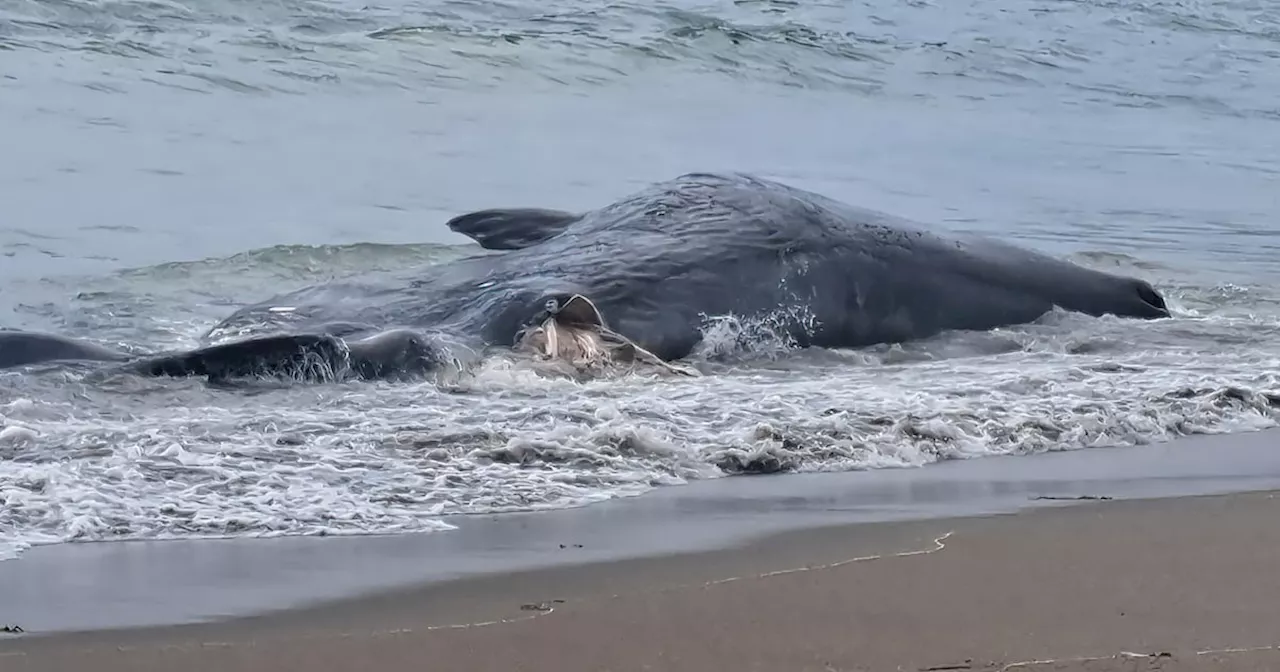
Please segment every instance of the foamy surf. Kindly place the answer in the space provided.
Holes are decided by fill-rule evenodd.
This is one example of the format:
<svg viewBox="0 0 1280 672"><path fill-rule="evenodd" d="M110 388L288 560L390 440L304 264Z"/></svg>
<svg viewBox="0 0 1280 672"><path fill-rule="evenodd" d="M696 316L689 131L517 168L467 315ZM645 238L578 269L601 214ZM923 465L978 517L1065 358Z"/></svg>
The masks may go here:
<svg viewBox="0 0 1280 672"><path fill-rule="evenodd" d="M415 383L272 384L224 391L196 380L156 381L125 376L94 384L51 373L53 387L32 388L43 376L4 377L0 455L0 533L12 556L28 544L123 539L395 533L449 530L448 515L569 508L693 481L743 474L923 467L937 461L1150 443L1188 434L1252 430L1276 425L1279 352L1253 335L1247 352L1197 349L1187 331L1219 339L1243 326L1239 319L1182 317L1149 323L1054 313L1035 324L989 332L951 334L924 342L851 351L796 350L763 321L709 320L697 379L642 370L585 379L548 375L525 356L496 356L449 380Z"/></svg>

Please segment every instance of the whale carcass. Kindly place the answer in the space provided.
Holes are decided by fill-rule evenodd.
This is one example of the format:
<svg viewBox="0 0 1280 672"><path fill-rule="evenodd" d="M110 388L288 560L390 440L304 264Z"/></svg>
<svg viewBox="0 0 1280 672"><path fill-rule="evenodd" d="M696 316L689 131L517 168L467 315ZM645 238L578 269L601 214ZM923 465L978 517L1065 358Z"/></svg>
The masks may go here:
<svg viewBox="0 0 1280 672"><path fill-rule="evenodd" d="M217 377L312 371L376 378L420 372L492 347L520 348L533 335L542 334L542 344L526 349L557 357L560 349L545 347L548 324L599 336L612 345L595 349L604 358L623 351L642 361L675 362L689 355L701 340L706 320L718 316L765 319L798 347L848 348L926 338L948 330L983 330L1033 321L1054 308L1088 314L1150 319L1170 315L1161 294L1145 280L1090 269L1035 251L987 238L944 235L899 217L854 206L814 193L753 175L694 173L656 184L598 209L576 213L539 209L490 209L457 216L447 226L493 251L375 279L335 281L299 289L241 309L210 329L199 349L138 358L125 366L146 375L205 375ZM29 339L23 362L11 356L0 331L0 366L31 363ZM114 359L118 356L86 345L85 359ZM50 353L68 354L65 338Z"/></svg>

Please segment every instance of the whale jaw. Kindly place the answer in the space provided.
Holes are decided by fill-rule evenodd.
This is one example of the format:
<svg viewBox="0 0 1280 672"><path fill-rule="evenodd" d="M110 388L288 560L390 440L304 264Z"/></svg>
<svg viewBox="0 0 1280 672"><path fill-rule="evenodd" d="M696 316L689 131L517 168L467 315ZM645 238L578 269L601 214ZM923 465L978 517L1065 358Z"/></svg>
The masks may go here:
<svg viewBox="0 0 1280 672"><path fill-rule="evenodd" d="M578 378L602 376L623 369L632 370L642 368L666 374L696 377L701 375L696 369L665 361L628 338L610 329L595 304L582 295L575 294L562 302L552 299L547 302L546 317L532 326L521 331L515 339L513 351L533 355L535 360Z"/></svg>

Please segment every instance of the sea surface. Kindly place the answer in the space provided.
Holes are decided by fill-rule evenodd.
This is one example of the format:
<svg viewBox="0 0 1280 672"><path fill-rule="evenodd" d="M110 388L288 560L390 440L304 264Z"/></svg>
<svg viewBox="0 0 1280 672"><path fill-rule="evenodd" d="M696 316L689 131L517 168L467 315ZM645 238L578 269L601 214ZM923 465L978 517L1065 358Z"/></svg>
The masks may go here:
<svg viewBox="0 0 1280 672"><path fill-rule="evenodd" d="M1280 7L1263 0L1201 1L603 1L0 0L0 327L48 330L142 351L187 347L236 307L326 279L439 262L478 250L443 226L449 216L493 206L589 209L687 171L747 171L953 231L983 233L1154 282L1176 309L1174 319L1146 322L1055 313L1027 326L851 351L794 351L762 325L725 320L708 330L697 381L637 376L580 383L546 377L515 360L495 359L455 380L215 388L200 380L87 379L85 367L0 372L0 559L35 544L103 540L450 531L454 514L566 508L702 480L761 473L923 468L939 461L1121 446L1276 426L1280 408Z"/></svg>

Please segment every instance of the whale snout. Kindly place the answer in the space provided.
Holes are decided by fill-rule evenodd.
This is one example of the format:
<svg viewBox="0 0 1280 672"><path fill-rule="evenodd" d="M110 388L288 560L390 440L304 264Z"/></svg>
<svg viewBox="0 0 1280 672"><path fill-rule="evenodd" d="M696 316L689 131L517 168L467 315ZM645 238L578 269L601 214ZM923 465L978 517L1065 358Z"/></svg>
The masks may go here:
<svg viewBox="0 0 1280 672"><path fill-rule="evenodd" d="M1170 313L1165 299L1154 286L1144 280L1136 279L1134 283L1134 291L1138 300L1136 313L1138 317L1153 318L1160 318L1169 317Z"/></svg>

